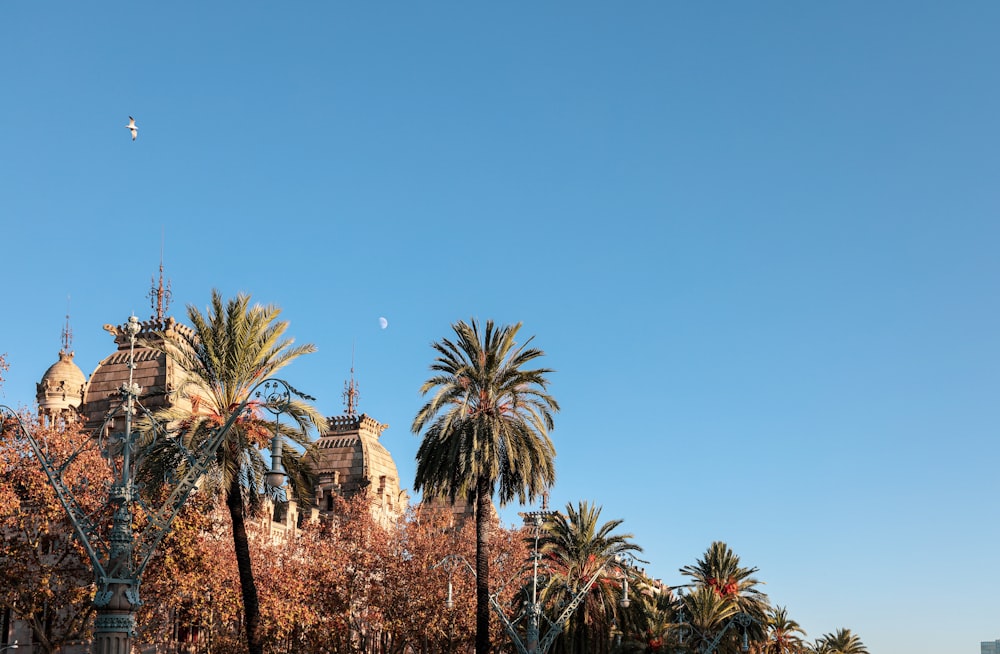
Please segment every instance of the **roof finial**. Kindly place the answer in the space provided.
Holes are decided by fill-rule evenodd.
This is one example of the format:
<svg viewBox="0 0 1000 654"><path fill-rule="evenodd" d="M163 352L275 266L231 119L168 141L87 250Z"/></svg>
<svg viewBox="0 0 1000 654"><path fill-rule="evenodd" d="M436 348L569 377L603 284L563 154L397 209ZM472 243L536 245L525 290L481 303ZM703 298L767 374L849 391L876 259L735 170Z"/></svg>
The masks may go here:
<svg viewBox="0 0 1000 654"><path fill-rule="evenodd" d="M159 324L164 321L166 312L169 308L169 303L172 295L170 281L164 288L163 243L163 239L161 236L161 252L159 270L159 282L156 286L156 280L151 277L151 283L152 287L148 296L150 298L152 307L156 312L154 317Z"/></svg>
<svg viewBox="0 0 1000 654"><path fill-rule="evenodd" d="M356 415L357 409L357 405L360 394L354 376L354 346L352 343L352 360L350 381L345 383L345 389L343 395L346 408L345 414L352 416Z"/></svg>
<svg viewBox="0 0 1000 654"><path fill-rule="evenodd" d="M69 354L71 353L72 333L70 326L70 317L69 312L70 296L67 294L67 306L66 323L62 333L62 352Z"/></svg>

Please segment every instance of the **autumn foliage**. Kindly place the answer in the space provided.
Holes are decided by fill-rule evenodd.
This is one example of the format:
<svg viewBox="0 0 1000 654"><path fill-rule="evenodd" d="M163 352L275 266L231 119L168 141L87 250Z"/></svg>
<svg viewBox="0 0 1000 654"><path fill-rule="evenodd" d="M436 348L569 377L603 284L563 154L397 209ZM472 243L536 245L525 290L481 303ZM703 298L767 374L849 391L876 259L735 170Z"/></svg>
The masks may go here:
<svg viewBox="0 0 1000 654"><path fill-rule="evenodd" d="M0 532L3 536L3 547L0 551L0 606L27 622L39 652L52 652L67 644L89 638L92 612L90 601L95 588L92 569L84 551L73 536L72 524L37 461L15 417L4 418L0 450ZM44 427L27 414L20 416L20 424L31 430L48 458L57 466L65 465L75 451L80 451L62 471L63 482L71 489L82 510L97 524L101 524L108 470L95 447L90 447L90 438L73 425L60 428Z"/></svg>
<svg viewBox="0 0 1000 654"><path fill-rule="evenodd" d="M448 512L415 510L386 530L372 518L366 498L338 502L336 518L305 522L296 538L273 538L262 531L259 521L252 522L254 569L259 584L262 624L268 652L427 652L460 651L474 641L475 599L473 579L468 570L440 565L447 555L459 554L471 560L474 552L473 524L455 527ZM139 621L144 627L139 639L147 643L181 642L196 650L209 648L219 653L244 651L236 567L225 516L196 498L185 508L149 569L143 588L146 602ZM496 586L519 573L527 554L520 531L499 529L494 548ZM454 605L450 610L445 607L449 574L452 580ZM521 583L510 584L502 600L510 601ZM496 625L495 640L503 642L502 626Z"/></svg>

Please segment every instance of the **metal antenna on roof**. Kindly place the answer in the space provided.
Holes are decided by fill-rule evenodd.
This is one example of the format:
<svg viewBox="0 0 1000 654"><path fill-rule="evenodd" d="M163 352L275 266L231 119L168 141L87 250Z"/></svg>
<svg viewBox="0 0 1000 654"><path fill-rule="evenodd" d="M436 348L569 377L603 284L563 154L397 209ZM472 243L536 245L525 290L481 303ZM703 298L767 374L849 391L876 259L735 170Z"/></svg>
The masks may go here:
<svg viewBox="0 0 1000 654"><path fill-rule="evenodd" d="M351 374L349 382L345 382L345 389L343 395L345 403L346 409L345 413L352 416L356 415L358 401L360 394L354 376L355 345L352 342L352 355Z"/></svg>
<svg viewBox="0 0 1000 654"><path fill-rule="evenodd" d="M148 295L151 301L151 306L156 312L154 316L157 322L162 323L165 317L165 313L169 309L169 305L172 294L169 280L165 288L164 283L164 278L163 253L165 236L161 238L161 252L159 268L159 282L157 286L155 278L151 278L151 289Z"/></svg>
<svg viewBox="0 0 1000 654"><path fill-rule="evenodd" d="M66 353L70 353L72 338L72 331L70 327L70 317L69 312L70 296L67 294L67 304L66 323L62 333L62 351Z"/></svg>

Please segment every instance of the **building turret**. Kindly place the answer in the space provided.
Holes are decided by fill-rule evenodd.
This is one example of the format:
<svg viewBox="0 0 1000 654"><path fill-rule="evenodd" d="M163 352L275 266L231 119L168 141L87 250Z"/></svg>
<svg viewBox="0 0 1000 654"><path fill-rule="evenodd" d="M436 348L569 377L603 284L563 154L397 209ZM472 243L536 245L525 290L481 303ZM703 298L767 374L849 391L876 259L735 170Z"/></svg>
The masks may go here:
<svg viewBox="0 0 1000 654"><path fill-rule="evenodd" d="M36 388L36 397L39 415L43 423L48 426L54 426L62 422L76 421L79 417L79 410L82 404L86 378L82 371L73 361L74 353L71 349L72 333L69 326L69 315L62 335L62 347L59 353L59 360L46 370Z"/></svg>
<svg viewBox="0 0 1000 654"><path fill-rule="evenodd" d="M310 465L317 476L316 502L321 512L330 513L335 510L335 497L349 499L360 494L366 495L371 502L371 511L376 520L386 526L394 523L407 509L409 498L407 491L400 489L398 471L390 453L378 439L388 426L363 413L359 415L355 414L359 394L353 376L344 393L347 411L343 415L327 418L327 428L316 442Z"/></svg>

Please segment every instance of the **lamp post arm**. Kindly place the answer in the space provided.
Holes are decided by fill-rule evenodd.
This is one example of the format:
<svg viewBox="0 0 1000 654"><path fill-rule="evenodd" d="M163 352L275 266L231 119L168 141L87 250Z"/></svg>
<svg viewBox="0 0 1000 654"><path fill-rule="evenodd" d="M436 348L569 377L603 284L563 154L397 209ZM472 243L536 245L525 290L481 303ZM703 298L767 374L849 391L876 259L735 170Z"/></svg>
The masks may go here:
<svg viewBox="0 0 1000 654"><path fill-rule="evenodd" d="M740 627L746 636L746 630L752 622L757 622L752 616L746 613L741 612L734 615L719 632L708 646L704 648L700 648L701 654L710 654L714 653L716 648L719 644L725 634L734 624ZM743 651L747 651L745 648Z"/></svg>
<svg viewBox="0 0 1000 654"><path fill-rule="evenodd" d="M62 468L56 469L44 453L35 438L25 426L16 412L8 406L0 404L0 420L5 412L14 419L22 435L26 438L58 500L66 512L78 538L93 566L96 579L107 575L94 541L103 549L108 549L93 523L66 486L62 478Z"/></svg>
<svg viewBox="0 0 1000 654"><path fill-rule="evenodd" d="M561 632L564 624L584 600L591 589L600 578L606 567L616 559L610 558L604 562L593 576L588 581L582 589L577 593L559 616L551 625L539 645L538 651L542 653L546 653Z"/></svg>
<svg viewBox="0 0 1000 654"><path fill-rule="evenodd" d="M703 654L709 654L713 653L725 634L732 625L734 621L730 620L725 625L722 630L720 630L708 647L702 650Z"/></svg>
<svg viewBox="0 0 1000 654"><path fill-rule="evenodd" d="M493 595L490 595L489 598L491 606L501 621L505 630L513 643L520 654L529 654L525 646L516 630L503 611L499 603Z"/></svg>

